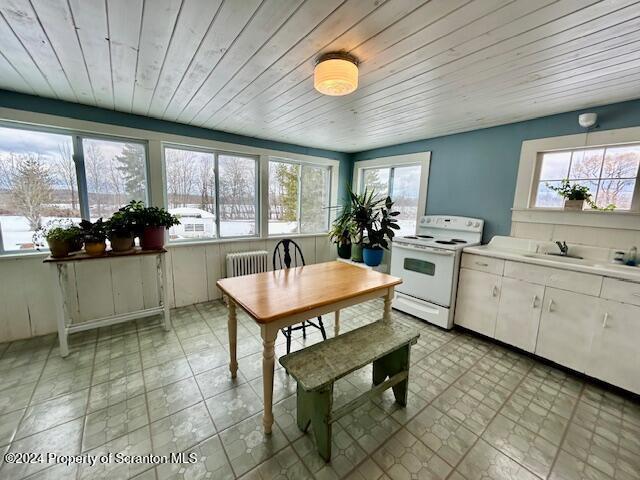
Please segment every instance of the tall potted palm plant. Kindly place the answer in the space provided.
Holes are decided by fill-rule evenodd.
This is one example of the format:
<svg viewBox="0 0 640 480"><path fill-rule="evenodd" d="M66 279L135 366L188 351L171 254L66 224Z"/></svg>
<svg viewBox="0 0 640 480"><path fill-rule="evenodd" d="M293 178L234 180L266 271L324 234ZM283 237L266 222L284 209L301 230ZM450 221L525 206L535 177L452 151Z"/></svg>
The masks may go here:
<svg viewBox="0 0 640 480"><path fill-rule="evenodd" d="M370 266L376 266L381 263L384 250L389 248L389 244L395 235L394 230L400 229L396 218L400 212L392 210L393 202L390 197L380 197L376 195L374 190L365 189L360 195L350 191L352 217L357 231L356 237L362 248L362 255L366 264Z"/></svg>
<svg viewBox="0 0 640 480"><path fill-rule="evenodd" d="M329 237L332 242L336 244L339 258L349 259L352 255L352 240L357 232L352 218L350 205L348 204L343 207L341 212L335 219L329 232Z"/></svg>

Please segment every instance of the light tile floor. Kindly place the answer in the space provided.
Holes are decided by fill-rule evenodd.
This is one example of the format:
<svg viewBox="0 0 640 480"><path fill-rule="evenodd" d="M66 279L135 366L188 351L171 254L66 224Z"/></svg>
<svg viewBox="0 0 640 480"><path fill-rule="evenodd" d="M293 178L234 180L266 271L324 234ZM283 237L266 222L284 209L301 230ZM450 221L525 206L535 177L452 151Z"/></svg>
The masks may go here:
<svg viewBox="0 0 640 480"><path fill-rule="evenodd" d="M233 382L228 375L226 308L220 301L173 310L174 331L164 333L157 320L133 322L71 336L71 356L60 358L55 335L0 345L0 452L54 452L60 454L143 454L196 453L196 463L71 465L39 463L1 464L0 479L69 479L236 479L445 479L640 479L640 404L507 349L464 333L443 331L394 311L394 319L419 327L422 337L413 349L408 407L399 409L390 392L341 419L333 429L333 461L326 463L317 455L312 437L297 430L295 419L295 384L279 366L275 376L275 424L271 436L262 435L261 343L257 326L240 313L238 331L239 375ZM336 382L335 403L341 405L370 388L370 366ZM380 318L381 301L373 301L342 312L343 331ZM315 330L304 342L300 331L292 346L298 349L322 339ZM284 354L284 338L279 337L276 354ZM333 331L332 318L325 319L328 334Z"/></svg>

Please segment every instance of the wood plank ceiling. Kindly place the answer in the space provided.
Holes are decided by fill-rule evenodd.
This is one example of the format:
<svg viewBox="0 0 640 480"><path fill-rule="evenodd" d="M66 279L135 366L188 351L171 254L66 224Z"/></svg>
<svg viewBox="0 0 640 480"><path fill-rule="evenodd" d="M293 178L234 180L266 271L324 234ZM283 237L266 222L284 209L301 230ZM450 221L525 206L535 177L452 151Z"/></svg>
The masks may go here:
<svg viewBox="0 0 640 480"><path fill-rule="evenodd" d="M143 0L0 0L0 88L87 104L251 136L349 152L511 122L559 112L640 97L640 2L633 0ZM356 93L343 97L326 97L313 90L313 62L322 52L346 49L360 59L360 85Z"/></svg>

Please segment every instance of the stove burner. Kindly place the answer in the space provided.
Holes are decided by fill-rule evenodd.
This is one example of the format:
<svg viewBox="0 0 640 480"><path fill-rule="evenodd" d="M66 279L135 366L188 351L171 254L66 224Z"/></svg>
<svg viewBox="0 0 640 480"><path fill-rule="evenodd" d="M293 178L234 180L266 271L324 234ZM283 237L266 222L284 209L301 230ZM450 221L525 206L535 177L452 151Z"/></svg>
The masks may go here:
<svg viewBox="0 0 640 480"><path fill-rule="evenodd" d="M418 235L418 238L429 239L433 238L433 236L427 235Z"/></svg>
<svg viewBox="0 0 640 480"><path fill-rule="evenodd" d="M457 243L453 241L440 240L436 240L435 243L442 244L450 245L454 245Z"/></svg>
<svg viewBox="0 0 640 480"><path fill-rule="evenodd" d="M467 243L467 241L460 239L453 238L452 240L451 238L451 242L462 244L463 243Z"/></svg>
<svg viewBox="0 0 640 480"><path fill-rule="evenodd" d="M414 239L417 239L417 237L415 236L406 236L402 238Z"/></svg>

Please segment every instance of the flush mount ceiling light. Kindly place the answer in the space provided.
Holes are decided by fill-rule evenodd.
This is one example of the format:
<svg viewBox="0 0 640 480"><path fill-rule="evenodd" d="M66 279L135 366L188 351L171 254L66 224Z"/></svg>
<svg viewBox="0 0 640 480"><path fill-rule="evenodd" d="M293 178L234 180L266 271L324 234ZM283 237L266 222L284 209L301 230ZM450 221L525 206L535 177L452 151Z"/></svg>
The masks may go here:
<svg viewBox="0 0 640 480"><path fill-rule="evenodd" d="M314 86L316 90L323 94L333 96L339 96L346 95L355 91L358 85L358 74L357 59L353 56L343 52L334 52L322 55L317 62L314 71Z"/></svg>

